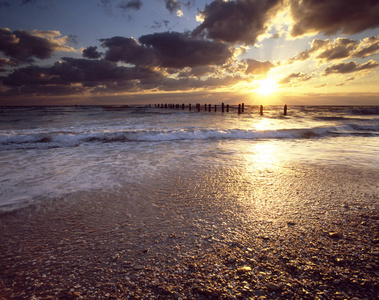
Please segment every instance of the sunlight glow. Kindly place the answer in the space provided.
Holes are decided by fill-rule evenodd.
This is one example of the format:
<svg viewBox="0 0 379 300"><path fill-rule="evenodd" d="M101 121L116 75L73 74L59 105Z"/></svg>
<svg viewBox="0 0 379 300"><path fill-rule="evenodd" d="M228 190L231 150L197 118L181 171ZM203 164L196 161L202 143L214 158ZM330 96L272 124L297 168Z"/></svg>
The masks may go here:
<svg viewBox="0 0 379 300"><path fill-rule="evenodd" d="M257 89L258 93L262 94L263 95L269 95L275 92L277 88L277 85L275 81L269 78L262 80L259 82L259 86Z"/></svg>
<svg viewBox="0 0 379 300"><path fill-rule="evenodd" d="M264 131L268 129L267 126L268 128L268 121L267 119L263 119L261 120L255 125L255 129L259 131Z"/></svg>

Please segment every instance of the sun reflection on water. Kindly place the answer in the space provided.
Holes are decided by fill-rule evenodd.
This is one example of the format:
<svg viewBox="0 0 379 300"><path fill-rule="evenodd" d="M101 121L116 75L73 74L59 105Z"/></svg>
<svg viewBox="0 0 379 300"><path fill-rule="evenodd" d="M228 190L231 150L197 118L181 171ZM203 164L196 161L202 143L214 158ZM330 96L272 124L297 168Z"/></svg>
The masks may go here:
<svg viewBox="0 0 379 300"><path fill-rule="evenodd" d="M261 120L255 124L255 129L259 131L262 131L267 130L268 126L268 121L267 119L263 119Z"/></svg>

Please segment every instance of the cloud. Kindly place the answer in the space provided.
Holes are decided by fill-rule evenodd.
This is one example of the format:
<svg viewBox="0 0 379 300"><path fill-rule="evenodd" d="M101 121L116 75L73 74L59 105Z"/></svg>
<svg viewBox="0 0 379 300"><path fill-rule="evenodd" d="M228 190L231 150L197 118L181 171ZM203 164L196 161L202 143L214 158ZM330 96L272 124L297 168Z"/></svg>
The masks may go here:
<svg viewBox="0 0 379 300"><path fill-rule="evenodd" d="M205 87L208 89L214 89L227 86L233 85L238 83L243 79L239 76L227 76L220 78L209 78L204 80L200 80L196 78L183 78L177 79L165 78L158 83L160 83L159 88L160 91L169 91L186 90L190 90L201 89Z"/></svg>
<svg viewBox="0 0 379 300"><path fill-rule="evenodd" d="M318 59L322 59L328 61L346 58L350 56L352 51L357 47L358 43L359 42L346 38L337 38L334 42L326 41L328 42L322 44L322 46L318 50L316 46L312 51L317 51L321 50L321 51L316 58Z"/></svg>
<svg viewBox="0 0 379 300"><path fill-rule="evenodd" d="M208 75L214 71L214 67L195 67L187 70L192 76L179 77L175 78L170 76L165 76L164 73L154 69L141 67L118 66L117 62L113 62L106 60L98 60L67 58L67 57L49 67L31 66L17 69L7 76L0 77L1 82L9 89L1 96L24 95L32 95L36 96L49 95L61 95L96 94L118 92L136 92L146 90L164 91L185 90L193 90L205 88L217 88L235 84L244 79L239 76L234 74L217 77L207 76L200 80L201 75Z"/></svg>
<svg viewBox="0 0 379 300"><path fill-rule="evenodd" d="M5 8L10 7L10 6L9 2L5 1L0 1L0 7L4 7Z"/></svg>
<svg viewBox="0 0 379 300"><path fill-rule="evenodd" d="M263 62L252 59L246 59L245 62L247 66L244 74L266 75L274 65L269 61L265 61Z"/></svg>
<svg viewBox="0 0 379 300"><path fill-rule="evenodd" d="M7 28L0 28L0 51L9 57L20 63L31 62L34 58L45 59L50 58L55 51L74 51L76 50L66 45L70 37L61 37L60 31L45 31L35 30L31 31L19 30L12 31Z"/></svg>
<svg viewBox="0 0 379 300"><path fill-rule="evenodd" d="M175 13L176 11L181 9L181 3L176 0L165 0L166 9L169 10L170 13Z"/></svg>
<svg viewBox="0 0 379 300"><path fill-rule="evenodd" d="M232 52L226 44L193 38L185 34L174 32L165 32L163 33L157 33L141 36L138 40L149 49L153 49L154 54L159 61L159 65L163 67L181 68L188 67L192 67L210 65L223 65L228 59L232 57Z"/></svg>
<svg viewBox="0 0 379 300"><path fill-rule="evenodd" d="M184 14L183 13L181 9L183 5L184 6L188 8L189 10L192 5L193 0L185 1L187 2L175 0L164 0L165 2L166 9L172 14L176 13L178 17L180 17Z"/></svg>
<svg viewBox="0 0 379 300"><path fill-rule="evenodd" d="M353 57L357 57L364 58L375 54L379 52L379 34L378 36L374 36L363 39L356 49L355 50L353 54Z"/></svg>
<svg viewBox="0 0 379 300"><path fill-rule="evenodd" d="M103 8L105 9L108 14L113 15L114 8L115 9L120 10L124 12L132 10L139 10L142 6L142 1L140 0L100 0L98 5Z"/></svg>
<svg viewBox="0 0 379 300"><path fill-rule="evenodd" d="M351 61L347 63L342 63L333 65L325 69L324 74L322 75L327 76L333 74L346 74L348 73L359 72L368 70L379 67L379 63L375 61L371 60L365 63L359 64L358 65L355 61Z"/></svg>
<svg viewBox="0 0 379 300"><path fill-rule="evenodd" d="M223 65L228 59L232 57L232 52L226 44L193 38L185 34L176 32L165 32L163 33L157 33L141 36L138 43L134 38L116 37L101 40L103 47L107 48L106 54L105 58L111 61L119 61L141 66L177 68L192 67L210 65Z"/></svg>
<svg viewBox="0 0 379 300"><path fill-rule="evenodd" d="M199 66L201 67L187 68L186 68L178 73L178 77L186 77L184 78L191 77L198 77L209 75L215 72L215 67L209 66Z"/></svg>
<svg viewBox="0 0 379 300"><path fill-rule="evenodd" d="M288 84L292 85L291 82L296 81L294 82L306 81L310 80L312 78L311 76L307 76L306 74L300 72L298 73L293 73L287 76L278 82L278 84L283 85L288 85Z"/></svg>
<svg viewBox="0 0 379 300"><path fill-rule="evenodd" d="M328 39L324 40L316 39L312 41L310 49L301 52L298 56L291 59L290 62L291 63L297 60L303 61L314 57L319 60L323 60L328 62L334 60L350 58L363 58L379 53L379 36L372 36L359 41L346 38L337 38L332 41Z"/></svg>
<svg viewBox="0 0 379 300"><path fill-rule="evenodd" d="M45 85L51 83L51 78L50 69L47 67L31 66L27 66L29 67L21 68L17 69L7 76L2 78L2 83L7 86L12 87L20 87L25 85L30 86L41 85Z"/></svg>
<svg viewBox="0 0 379 300"><path fill-rule="evenodd" d="M0 77L3 85L11 89L5 94L12 95L22 92L27 94L29 92L44 94L44 87L50 91L54 90L59 91L63 91L66 86L69 91L82 91L90 92L95 88L102 86L123 89L137 85L142 86L149 83L154 82L155 86L163 77L161 73L151 69L138 67L133 67L117 66L117 63L105 60L96 60L67 58L67 57L49 67L31 66L26 67L15 70L7 76ZM75 86L78 89L71 89Z"/></svg>
<svg viewBox="0 0 379 300"><path fill-rule="evenodd" d="M125 1L120 1L117 6L121 9L125 11L132 10L132 9L137 10L141 9L142 3L140 0L131 0L127 1L123 0Z"/></svg>
<svg viewBox="0 0 379 300"><path fill-rule="evenodd" d="M161 21L154 21L154 25L151 26L151 28L156 29L158 29L164 26L167 28L170 22L167 20L163 20Z"/></svg>
<svg viewBox="0 0 379 300"><path fill-rule="evenodd" d="M203 21L193 32L193 36L204 36L211 39L221 41L232 43L241 43L254 45L258 37L267 31L267 23L271 17L275 16L279 8L280 0L254 0L226 1L216 0L205 7L200 16Z"/></svg>
<svg viewBox="0 0 379 300"><path fill-rule="evenodd" d="M83 57L92 59L96 59L101 57L102 53L98 52L96 46L90 46L83 50Z"/></svg>
<svg viewBox="0 0 379 300"><path fill-rule="evenodd" d="M110 38L100 40L104 48L107 48L105 55L105 59L115 62L119 61L136 65L145 66L154 66L158 65L158 60L152 49L148 49L148 48L138 43L135 39L117 36Z"/></svg>
<svg viewBox="0 0 379 300"><path fill-rule="evenodd" d="M18 64L18 62L13 59L1 58L0 59L0 72L3 72L4 71L3 67L6 66L17 66Z"/></svg>
<svg viewBox="0 0 379 300"><path fill-rule="evenodd" d="M291 37L299 37L303 35L323 33L327 35L335 34L341 31L344 34L355 34L370 29L379 27L379 2L376 0L336 0L330 1L300 0L289 0L291 15L294 21L291 31Z"/></svg>

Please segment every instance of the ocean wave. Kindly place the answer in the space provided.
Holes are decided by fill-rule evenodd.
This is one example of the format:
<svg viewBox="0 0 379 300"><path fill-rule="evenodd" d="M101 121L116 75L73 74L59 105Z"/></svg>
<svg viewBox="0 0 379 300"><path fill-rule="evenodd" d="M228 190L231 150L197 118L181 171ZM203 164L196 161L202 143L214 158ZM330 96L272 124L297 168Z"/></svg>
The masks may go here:
<svg viewBox="0 0 379 300"><path fill-rule="evenodd" d="M350 114L355 115L379 115L379 108L378 106L375 106L371 107L357 107L350 110Z"/></svg>
<svg viewBox="0 0 379 300"><path fill-rule="evenodd" d="M18 134L13 133L0 135L0 149L18 148L22 149L29 148L61 147L68 146L77 146L84 143L89 143L98 142L102 143L117 142L153 142L183 140L213 140L246 139L254 140L263 139L292 139L319 138L344 134L358 135L367 136L367 132L378 132L377 126L365 126L352 125L339 128L333 127L324 127L274 130L265 130L261 131L255 130L233 129L224 130L214 129L201 129L157 130L128 130L106 131L95 131L85 132L63 131L39 132L32 133Z"/></svg>

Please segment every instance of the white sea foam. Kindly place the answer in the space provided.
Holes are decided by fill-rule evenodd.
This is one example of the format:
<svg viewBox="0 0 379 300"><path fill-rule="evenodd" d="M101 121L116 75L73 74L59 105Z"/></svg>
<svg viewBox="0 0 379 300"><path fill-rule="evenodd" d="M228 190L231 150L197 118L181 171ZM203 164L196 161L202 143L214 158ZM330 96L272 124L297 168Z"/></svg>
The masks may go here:
<svg viewBox="0 0 379 300"><path fill-rule="evenodd" d="M373 135L378 135L378 130L377 126L346 125L341 127L325 127L303 128L268 130L238 129L198 129L148 130L117 130L97 131L91 130L86 132L60 131L36 132L27 132L0 134L0 149L14 149L37 148L58 147L77 146L83 143L106 142L122 142L145 141L151 142L183 140L205 140L246 139L250 140L263 139L291 139L314 138L319 138L338 135L338 134L365 135L369 132Z"/></svg>

